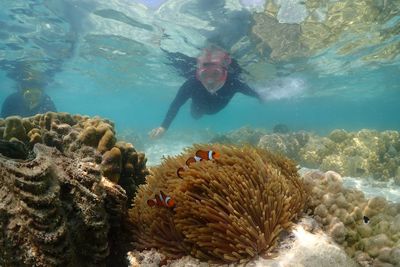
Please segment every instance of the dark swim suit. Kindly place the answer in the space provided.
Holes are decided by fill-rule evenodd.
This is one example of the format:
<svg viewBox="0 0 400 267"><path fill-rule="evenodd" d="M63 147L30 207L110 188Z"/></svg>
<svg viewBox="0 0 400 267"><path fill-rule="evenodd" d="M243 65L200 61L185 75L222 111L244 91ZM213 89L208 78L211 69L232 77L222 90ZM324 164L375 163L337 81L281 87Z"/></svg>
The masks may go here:
<svg viewBox="0 0 400 267"><path fill-rule="evenodd" d="M44 96L40 104L34 109L30 110L26 104L21 93L16 92L10 95L6 98L2 106L1 115L0 117L6 118L6 117L14 115L18 115L22 117L27 117L35 115L39 113L45 113L50 111L57 112L56 108L53 102L48 95L44 95Z"/></svg>
<svg viewBox="0 0 400 267"><path fill-rule="evenodd" d="M180 88L175 98L171 104L164 120L161 126L166 129L168 129L171 123L177 114L181 106L190 98L192 99L191 108L191 114L193 118L197 119L206 114L215 114L224 108L230 101L234 95L238 92L243 94L261 99L257 92L252 89L247 85L243 83L237 78L228 75L228 78L223 87L214 94L209 93L204 87L201 82L194 77L187 80Z"/></svg>

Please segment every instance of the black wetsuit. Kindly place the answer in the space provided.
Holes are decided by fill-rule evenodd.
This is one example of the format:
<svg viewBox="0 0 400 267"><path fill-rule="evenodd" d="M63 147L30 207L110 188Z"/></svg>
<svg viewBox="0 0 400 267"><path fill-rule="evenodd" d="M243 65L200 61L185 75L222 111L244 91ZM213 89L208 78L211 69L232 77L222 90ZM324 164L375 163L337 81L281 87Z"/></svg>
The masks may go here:
<svg viewBox="0 0 400 267"><path fill-rule="evenodd" d="M224 108L230 101L234 95L238 92L243 94L261 99L257 92L250 88L250 87L239 80L236 75L228 75L228 78L223 87L214 94L209 93L199 80L194 77L187 80L180 88L175 98L171 104L164 120L161 126L166 129L168 129L171 123L177 114L181 106L190 98L192 99L191 108L191 113L193 118L199 118L205 114L215 114Z"/></svg>
<svg viewBox="0 0 400 267"><path fill-rule="evenodd" d="M2 106L1 115L0 117L6 118L6 117L14 115L18 115L22 117L27 117L32 116L39 113L43 113L51 111L56 112L56 107L51 99L48 95L44 95L41 101L38 106L33 109L29 109L25 102L21 93L17 92L10 95L6 98Z"/></svg>

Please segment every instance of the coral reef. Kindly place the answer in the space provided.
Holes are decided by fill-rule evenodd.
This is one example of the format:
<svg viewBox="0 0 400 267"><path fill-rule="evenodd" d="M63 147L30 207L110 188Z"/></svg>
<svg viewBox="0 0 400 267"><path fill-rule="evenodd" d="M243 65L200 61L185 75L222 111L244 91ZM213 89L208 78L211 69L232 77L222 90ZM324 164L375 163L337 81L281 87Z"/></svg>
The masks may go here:
<svg viewBox="0 0 400 267"><path fill-rule="evenodd" d="M329 171L325 173L318 171L308 171L303 176L304 182L306 186L311 192L309 201L307 204L309 211L322 226L325 231L339 244L344 247L348 255L355 259L362 266L399 266L400 262L400 203L390 203L381 197L375 197L370 199L366 199L361 191L343 188L341 176L337 173Z"/></svg>
<svg viewBox="0 0 400 267"><path fill-rule="evenodd" d="M323 137L309 133L272 134L261 136L258 146L287 156L297 161L303 166L311 168L318 168L324 171L333 170L345 176L362 177L371 177L381 180L386 180L400 176L400 133L396 131L387 131L379 132L372 130L361 130L357 132L348 132L339 129L331 132L327 137Z"/></svg>
<svg viewBox="0 0 400 267"><path fill-rule="evenodd" d="M136 249L156 248L170 258L177 258L186 255L191 255L204 261L223 263L247 261L259 255L265 255L275 247L281 232L291 226L292 222L303 209L306 198L306 193L300 180L295 165L288 159L248 146L240 147L217 145L209 146L195 146L179 156L166 158L161 165L152 169L151 174L147 177L146 184L140 187L134 201L134 206L130 212L131 219L135 227ZM197 149L211 149L221 154L220 159L192 163L183 173L183 179L179 178L176 173L178 168L184 166L187 158L193 155ZM164 207L150 207L145 203L161 190L173 198L176 204L176 209L168 209Z"/></svg>
<svg viewBox="0 0 400 267"><path fill-rule="evenodd" d="M0 139L7 140L15 143L16 141L23 142L27 148L32 149L35 144L39 143L56 148L69 157L79 157L87 161L91 161L101 165L104 176L122 185L124 189L130 192L129 194L130 200L134 193L134 189L139 184L143 183L148 172L146 168L146 160L143 153L137 152L132 145L124 142L117 142L115 135L114 126L111 121L97 117L91 118L87 116L73 115L66 113L57 113L50 112L27 118L21 118L17 116L8 117L4 120L0 120L0 133L3 133ZM4 145L0 147L0 153L4 155L11 155L12 150ZM121 153L121 157L114 157L118 148Z"/></svg>
<svg viewBox="0 0 400 267"><path fill-rule="evenodd" d="M114 127L112 122L100 118L49 112L28 118L10 117L0 121L0 198L0 252L0 266L106 266L120 266L126 262L125 258L131 237L129 223L126 219L129 206L139 184L143 183L147 172L145 155L136 151L131 144L117 141L114 135ZM27 150L26 155L12 153L17 146L23 151L22 147Z"/></svg>
<svg viewBox="0 0 400 267"><path fill-rule="evenodd" d="M310 139L310 134L303 132L295 132L288 134L280 134L276 133L264 135L259 139L258 146L265 149L284 155L294 160L299 161L298 151L308 143Z"/></svg>
<svg viewBox="0 0 400 267"><path fill-rule="evenodd" d="M29 154L29 150L27 148L24 143L15 138L13 138L9 141L1 139L0 140L0 150L3 155L10 158L19 159L23 160L28 158Z"/></svg>
<svg viewBox="0 0 400 267"><path fill-rule="evenodd" d="M273 133L275 133L286 134L290 132L290 130L288 126L285 124L282 123L274 125L273 129Z"/></svg>
<svg viewBox="0 0 400 267"><path fill-rule="evenodd" d="M262 129L255 129L246 126L241 128L237 130L232 131L225 134L221 134L216 136L211 139L210 138L210 143L235 144L244 144L257 145L259 141L260 137L261 137L267 134L267 131Z"/></svg>

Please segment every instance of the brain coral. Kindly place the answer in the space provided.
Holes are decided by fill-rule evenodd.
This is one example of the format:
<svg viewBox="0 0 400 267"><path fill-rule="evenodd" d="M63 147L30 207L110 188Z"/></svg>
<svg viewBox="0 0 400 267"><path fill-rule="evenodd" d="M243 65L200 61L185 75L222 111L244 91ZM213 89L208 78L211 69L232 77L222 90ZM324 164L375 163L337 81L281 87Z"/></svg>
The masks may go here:
<svg viewBox="0 0 400 267"><path fill-rule="evenodd" d="M157 248L171 258L175 258L189 254L202 260L219 263L223 262L228 263L249 260L257 255L265 255L274 247L281 231L290 227L292 221L302 210L306 201L306 193L295 166L292 162L285 158L274 155L266 151L247 146L241 147L215 145L211 146L195 146L179 156L166 158L160 166L154 168L147 178L147 184L140 186L134 201L134 206L130 212L131 218L137 228L135 232L136 244L138 249ZM177 177L177 169L185 164L186 159L200 149L210 149L220 152L221 156L217 160L193 163L184 172L181 178ZM176 204L175 210L162 207L149 207L145 202L161 191L173 198Z"/></svg>

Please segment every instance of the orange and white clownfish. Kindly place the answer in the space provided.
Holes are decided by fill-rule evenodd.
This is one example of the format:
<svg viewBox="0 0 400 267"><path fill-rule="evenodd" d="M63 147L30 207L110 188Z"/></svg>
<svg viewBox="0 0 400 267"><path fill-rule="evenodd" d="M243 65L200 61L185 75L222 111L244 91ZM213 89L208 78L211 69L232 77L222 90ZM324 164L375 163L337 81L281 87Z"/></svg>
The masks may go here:
<svg viewBox="0 0 400 267"><path fill-rule="evenodd" d="M207 160L218 159L220 156L219 152L216 152L212 150L204 151L206 150L198 150L195 155L197 156L195 157L201 158L203 160Z"/></svg>
<svg viewBox="0 0 400 267"><path fill-rule="evenodd" d="M211 150L205 151L207 150L197 150L194 157L189 157L186 161L186 166L178 168L177 173L178 177L182 178L181 173L186 169L184 168L188 168L191 163L198 162L204 160L209 160L218 159L220 156L221 155L217 152Z"/></svg>
<svg viewBox="0 0 400 267"><path fill-rule="evenodd" d="M148 206L152 207L155 206L170 208L171 208L175 207L175 203L173 199L172 198L161 191L160 192L159 194L155 194L155 198L151 199L148 199L147 202Z"/></svg>

